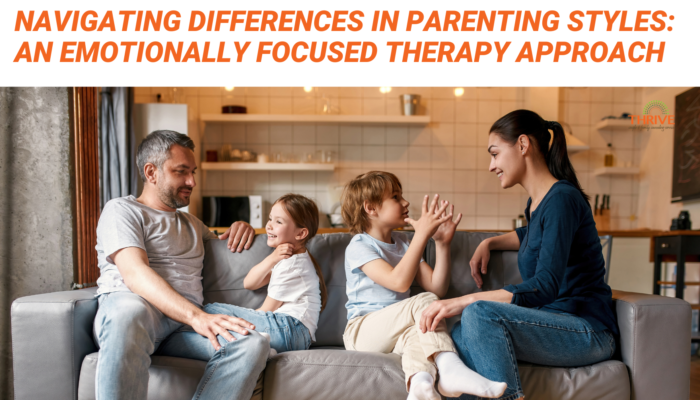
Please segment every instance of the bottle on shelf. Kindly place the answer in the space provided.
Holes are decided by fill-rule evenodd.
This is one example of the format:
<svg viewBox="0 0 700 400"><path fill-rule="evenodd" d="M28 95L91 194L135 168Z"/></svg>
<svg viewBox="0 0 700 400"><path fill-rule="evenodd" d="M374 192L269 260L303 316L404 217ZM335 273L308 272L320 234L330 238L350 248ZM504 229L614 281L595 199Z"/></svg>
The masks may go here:
<svg viewBox="0 0 700 400"><path fill-rule="evenodd" d="M614 166L614 157L612 147L612 143L608 143L607 146L607 151L604 158L604 166L606 167L610 167Z"/></svg>

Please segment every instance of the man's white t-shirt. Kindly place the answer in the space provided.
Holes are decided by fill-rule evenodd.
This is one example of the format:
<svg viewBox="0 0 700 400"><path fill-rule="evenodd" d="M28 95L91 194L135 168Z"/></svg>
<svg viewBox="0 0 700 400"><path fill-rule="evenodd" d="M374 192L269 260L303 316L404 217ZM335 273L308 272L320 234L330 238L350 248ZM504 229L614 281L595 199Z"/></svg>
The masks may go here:
<svg viewBox="0 0 700 400"><path fill-rule="evenodd" d="M164 279L182 296L201 307L203 300L202 273L204 254L204 241L218 238L198 219L189 213L180 211L168 212L153 209L138 202L135 197L130 195L125 197L112 199L104 207L97 226L97 245L98 263L101 273L97 281L99 294L129 290L111 256L119 250L129 247L141 248L146 252L150 267Z"/></svg>
<svg viewBox="0 0 700 400"><path fill-rule="evenodd" d="M275 313L282 313L294 317L307 327L313 341L315 341L315 334L321 309L320 282L312 261L308 252L294 255L277 263L272 269L268 291L268 296L284 303Z"/></svg>

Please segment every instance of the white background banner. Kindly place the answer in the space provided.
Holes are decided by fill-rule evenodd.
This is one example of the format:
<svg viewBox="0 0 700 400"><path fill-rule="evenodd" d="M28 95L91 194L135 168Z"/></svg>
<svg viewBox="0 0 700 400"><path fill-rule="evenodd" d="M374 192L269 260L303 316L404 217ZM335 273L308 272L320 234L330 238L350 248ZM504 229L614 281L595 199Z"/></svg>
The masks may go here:
<svg viewBox="0 0 700 400"><path fill-rule="evenodd" d="M105 2L63 1L4 1L0 7L0 27L3 39L0 45L1 86L12 86L304 86L700 86L700 54L697 50L700 25L695 19L700 13L700 1L527 1L466 2L462 1L277 1L255 2L209 1L186 2L142 1Z"/></svg>

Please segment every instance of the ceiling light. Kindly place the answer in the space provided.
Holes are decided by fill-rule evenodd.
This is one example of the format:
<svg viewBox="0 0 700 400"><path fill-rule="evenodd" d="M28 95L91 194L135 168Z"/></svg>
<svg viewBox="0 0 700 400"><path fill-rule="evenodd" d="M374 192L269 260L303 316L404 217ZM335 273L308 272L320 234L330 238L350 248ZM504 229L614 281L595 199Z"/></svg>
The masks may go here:
<svg viewBox="0 0 700 400"><path fill-rule="evenodd" d="M392 88L390 87L381 87L380 86L379 91L384 94L391 92Z"/></svg>
<svg viewBox="0 0 700 400"><path fill-rule="evenodd" d="M455 96L457 96L458 97L463 95L464 93L464 89L460 87L461 88L455 88L454 91Z"/></svg>
<svg viewBox="0 0 700 400"><path fill-rule="evenodd" d="M225 87L225 90L228 91L233 91L234 89L234 87L232 86L230 87Z"/></svg>
<svg viewBox="0 0 700 400"><path fill-rule="evenodd" d="M313 89L313 87L304 87L304 91L308 93L312 91Z"/></svg>

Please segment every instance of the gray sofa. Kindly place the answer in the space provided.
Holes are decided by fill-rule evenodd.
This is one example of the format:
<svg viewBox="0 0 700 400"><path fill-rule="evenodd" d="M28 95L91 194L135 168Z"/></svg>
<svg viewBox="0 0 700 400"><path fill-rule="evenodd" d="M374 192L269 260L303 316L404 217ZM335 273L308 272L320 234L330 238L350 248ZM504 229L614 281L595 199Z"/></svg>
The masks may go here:
<svg viewBox="0 0 700 400"><path fill-rule="evenodd" d="M689 396L690 305L684 301L672 298L630 293L616 292L615 306L621 331L619 359L579 368L553 368L544 366L521 364L520 371L527 399L687 400ZM263 374L262 398L267 399L405 399L404 379L399 357L395 355L344 351L342 333L346 323L344 253L351 236L347 234L324 234L314 238L309 248L322 267L329 292L328 306L320 317L317 341L310 350L284 353L270 359ZM16 400L73 399L94 399L94 379L98 350L92 338L93 322L97 307L93 289L23 297L12 304L12 340L14 364L14 387ZM250 268L270 253L263 234L259 236L249 251L233 254L226 249L224 242L214 241L207 245L203 275L205 302L225 302L253 308L261 305L266 293L265 288L251 292L243 288L243 279ZM153 355L150 371L149 399L191 399L205 366L205 362ZM483 239L496 234L458 232L452 245L452 278L448 298L478 291L469 273L468 262L477 246ZM485 280L485 290L498 289L508 284L520 282L516 252L493 252ZM426 247L424 258L434 266L435 249L432 243Z"/></svg>

